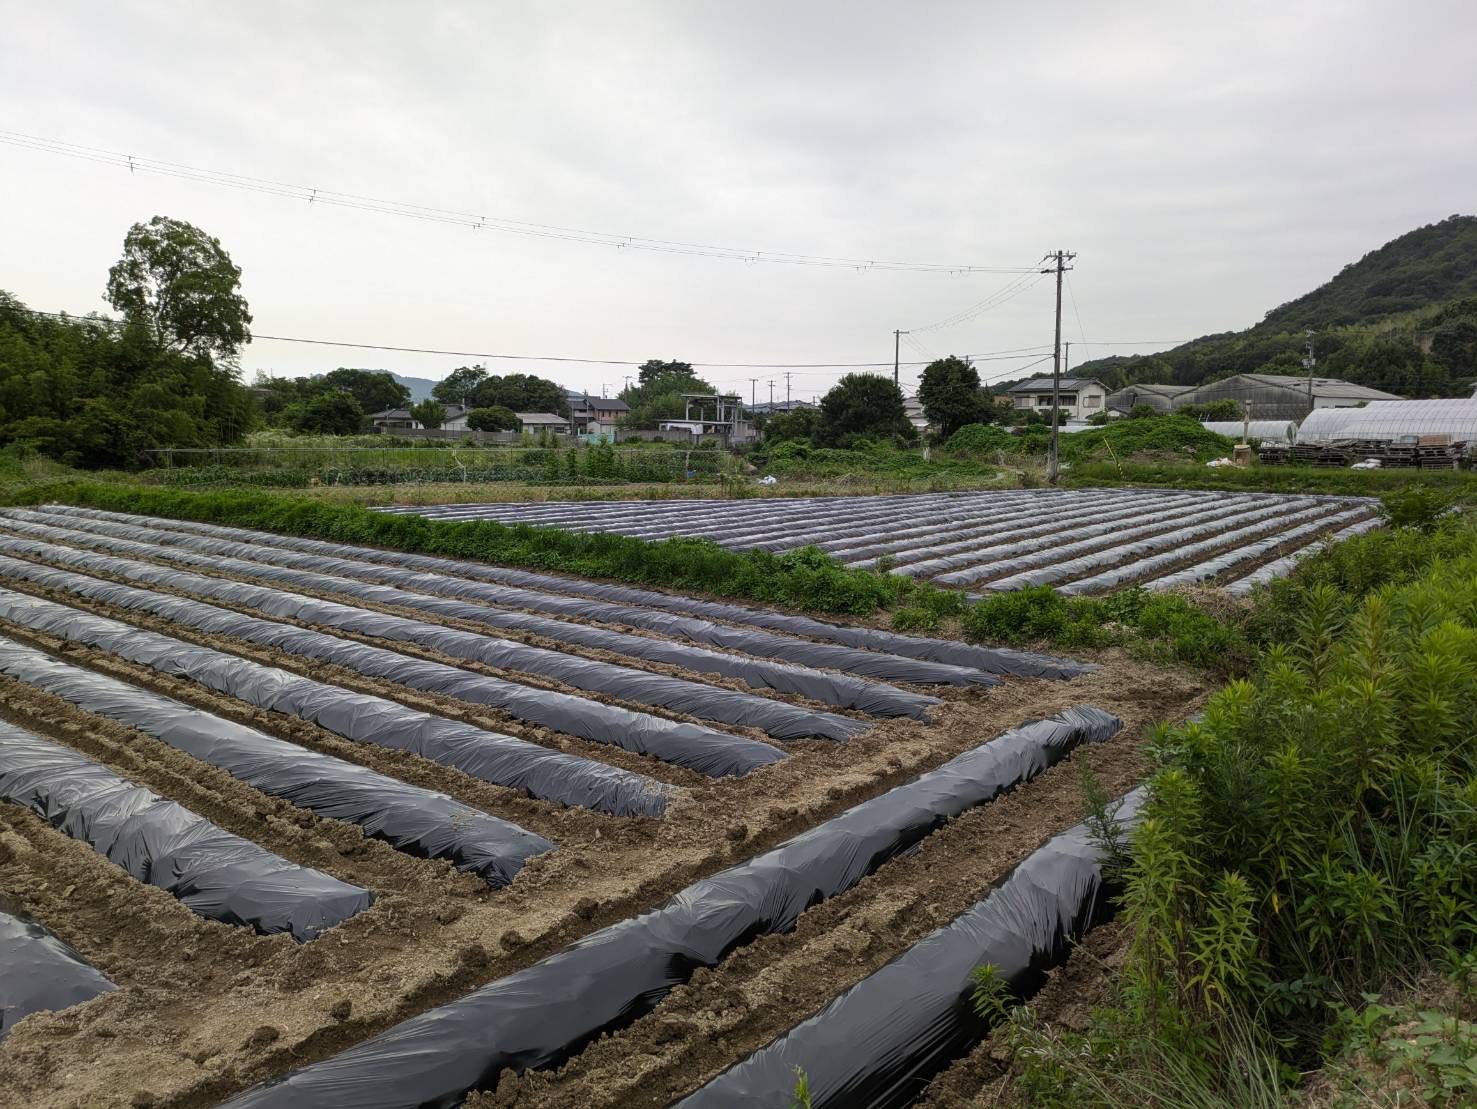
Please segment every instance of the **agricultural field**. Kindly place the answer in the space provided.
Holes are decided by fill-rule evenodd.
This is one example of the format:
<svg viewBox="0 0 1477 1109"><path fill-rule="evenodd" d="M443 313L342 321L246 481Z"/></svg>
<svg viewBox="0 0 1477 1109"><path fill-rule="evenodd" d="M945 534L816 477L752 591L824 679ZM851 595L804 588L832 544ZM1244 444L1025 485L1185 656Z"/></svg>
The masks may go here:
<svg viewBox="0 0 1477 1109"><path fill-rule="evenodd" d="M928 1083L977 1042L989 1024L970 1004L972 968L989 962L1026 996L1109 903L1098 838L1085 827L1084 772L1104 797L1127 799L1097 816L1127 823L1146 767L1145 728L1195 714L1211 691L1207 679L1103 649L1081 660L921 636L683 594L320 539L60 505L0 509L0 957L36 966L27 1007L0 1020L0 1103L34 1106L284 1106L790 1105L800 1068L816 1106L860 1089L877 1105L949 1096ZM1363 520L1361 502L1316 502L1301 523ZM835 1050L865 1030L874 1051Z"/></svg>
<svg viewBox="0 0 1477 1109"><path fill-rule="evenodd" d="M1133 585L1155 591L1190 585L1217 585L1239 594L1287 572L1298 559L1330 540L1343 540L1381 525L1377 502L1369 498L1194 490L1076 489L999 491L886 497L790 498L672 502L498 503L384 507L380 511L410 513L438 520L489 520L579 531L613 533L649 540L679 537L707 539L728 548L783 552L813 545L847 567L878 569L973 593L996 593L1045 584L1064 594L1098 594Z"/></svg>

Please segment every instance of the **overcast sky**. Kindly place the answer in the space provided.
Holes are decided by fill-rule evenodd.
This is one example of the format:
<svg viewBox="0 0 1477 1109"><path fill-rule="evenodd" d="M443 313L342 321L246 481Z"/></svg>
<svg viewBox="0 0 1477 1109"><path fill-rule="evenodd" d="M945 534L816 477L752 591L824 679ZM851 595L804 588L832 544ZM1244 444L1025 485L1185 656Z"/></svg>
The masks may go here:
<svg viewBox="0 0 1477 1109"><path fill-rule="evenodd" d="M978 266L1029 266L1056 247L1078 252L1063 323L1073 358L1161 347L1094 346L1094 340L1174 340L1245 326L1401 232L1473 208L1477 166L1477 5L1461 0L1198 3L564 0L560 3L200 3L0 0L0 129L219 171L493 217L762 251ZM257 333L463 351L704 362L865 362L891 359L894 328L920 328L956 314L1013 280L1009 275L891 272L739 262L481 231L147 174L0 144L0 286L43 310L104 311L103 282L130 223L164 213L216 234L239 265ZM1039 346L1052 340L1051 284L1044 281L969 322L904 339L903 360ZM243 352L244 370L300 374L354 364L437 378L471 359L258 342ZM495 363L614 395L628 367ZM721 369L705 376L763 400L782 371ZM843 370L794 376L794 396L815 396ZM995 360L980 369L1005 375L1023 363Z"/></svg>

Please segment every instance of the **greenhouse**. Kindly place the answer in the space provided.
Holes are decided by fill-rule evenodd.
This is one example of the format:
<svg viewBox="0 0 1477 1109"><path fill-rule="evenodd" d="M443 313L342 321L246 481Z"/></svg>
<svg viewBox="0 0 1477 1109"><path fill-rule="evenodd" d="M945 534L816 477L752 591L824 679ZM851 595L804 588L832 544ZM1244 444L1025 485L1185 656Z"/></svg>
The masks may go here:
<svg viewBox="0 0 1477 1109"><path fill-rule="evenodd" d="M1381 441L1409 444L1477 443L1477 398L1454 399L1377 401L1360 408L1321 408L1310 414L1298 431L1297 442L1305 444L1327 443L1339 441Z"/></svg>
<svg viewBox="0 0 1477 1109"><path fill-rule="evenodd" d="M1244 433L1248 440L1291 443L1296 441L1298 428L1295 422L1288 420L1253 420L1246 422L1236 421L1202 421L1202 426L1208 430L1240 442Z"/></svg>

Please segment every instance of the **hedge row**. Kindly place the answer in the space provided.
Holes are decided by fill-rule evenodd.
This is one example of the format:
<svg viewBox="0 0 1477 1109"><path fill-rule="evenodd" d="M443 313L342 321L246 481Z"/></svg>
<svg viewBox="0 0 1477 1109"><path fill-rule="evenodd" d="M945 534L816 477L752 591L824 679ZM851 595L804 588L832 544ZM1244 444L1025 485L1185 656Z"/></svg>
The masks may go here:
<svg viewBox="0 0 1477 1109"><path fill-rule="evenodd" d="M7 500L18 505L60 502L79 506L261 529L315 538L605 578L832 613L865 614L893 606L917 587L902 577L842 568L816 549L777 555L761 551L733 552L705 540L676 538L653 542L612 534L590 534L488 521L446 521L372 512L360 506L325 503L311 498L242 490L201 493L79 481L33 484L11 491Z"/></svg>

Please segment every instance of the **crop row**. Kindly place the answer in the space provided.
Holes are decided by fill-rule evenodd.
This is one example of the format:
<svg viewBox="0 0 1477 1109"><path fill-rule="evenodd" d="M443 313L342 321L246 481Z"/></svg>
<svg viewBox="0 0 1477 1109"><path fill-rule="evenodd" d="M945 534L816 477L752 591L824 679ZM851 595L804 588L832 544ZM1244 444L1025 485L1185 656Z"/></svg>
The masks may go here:
<svg viewBox="0 0 1477 1109"><path fill-rule="evenodd" d="M1379 524L1373 502L1363 499L1204 491L1086 490L1030 490L902 496L722 501L578 502L389 507L381 511L419 514L437 520L491 520L658 540L677 536L706 539L735 550L758 549L779 553L813 545L848 567L873 567L951 587L992 592L1049 584L1066 593L1101 593L1129 583L1156 590L1200 582L1235 583L1272 564L1285 571L1281 557L1312 547L1331 535L1355 534Z"/></svg>

